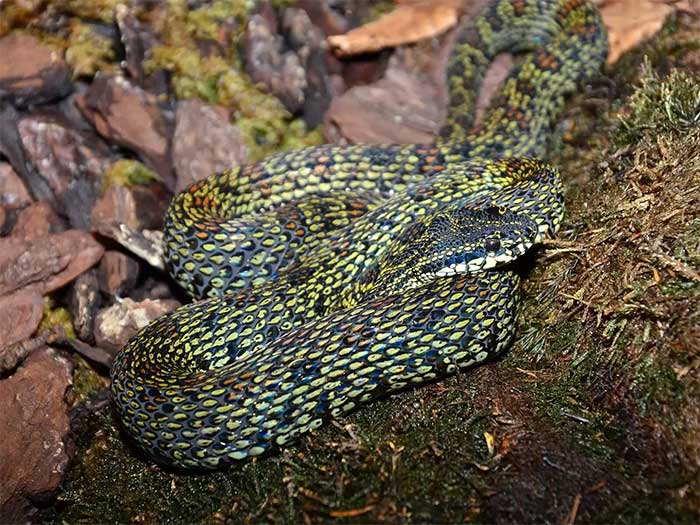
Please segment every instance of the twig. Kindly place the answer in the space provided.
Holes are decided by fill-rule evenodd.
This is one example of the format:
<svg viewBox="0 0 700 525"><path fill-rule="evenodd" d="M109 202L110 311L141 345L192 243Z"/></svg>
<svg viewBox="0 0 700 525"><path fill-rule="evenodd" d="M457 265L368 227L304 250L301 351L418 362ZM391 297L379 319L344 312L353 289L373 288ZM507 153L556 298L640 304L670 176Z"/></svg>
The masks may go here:
<svg viewBox="0 0 700 525"><path fill-rule="evenodd" d="M566 525L573 525L576 519L580 505L582 496L579 492L575 497L568 515L564 523Z"/></svg>
<svg viewBox="0 0 700 525"><path fill-rule="evenodd" d="M4 349L0 355L0 373L8 371L13 369L31 353L49 343L60 340L66 336L62 326L58 325L46 331L34 338L16 343Z"/></svg>

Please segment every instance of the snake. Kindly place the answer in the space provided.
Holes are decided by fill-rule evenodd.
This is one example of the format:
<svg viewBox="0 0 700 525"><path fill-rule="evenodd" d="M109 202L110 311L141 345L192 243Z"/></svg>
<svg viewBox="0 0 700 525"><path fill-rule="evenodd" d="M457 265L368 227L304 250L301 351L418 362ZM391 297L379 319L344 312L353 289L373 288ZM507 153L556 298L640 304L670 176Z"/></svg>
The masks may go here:
<svg viewBox="0 0 700 525"><path fill-rule="evenodd" d="M194 300L144 326L116 355L111 370L111 390L118 419L129 438L156 463L178 469L208 470L225 468L287 445L330 419L339 417L380 397L443 378L500 356L514 340L521 279L510 263L559 229L564 212L560 171L543 161L553 128L568 96L598 72L607 54L607 36L597 9L586 0L495 0L459 29L447 66L448 110L445 124L432 144L362 145L324 145L284 152L212 175L173 197L164 220L164 251L170 275ZM520 57L481 121L474 123L476 93L492 60L503 51Z"/></svg>

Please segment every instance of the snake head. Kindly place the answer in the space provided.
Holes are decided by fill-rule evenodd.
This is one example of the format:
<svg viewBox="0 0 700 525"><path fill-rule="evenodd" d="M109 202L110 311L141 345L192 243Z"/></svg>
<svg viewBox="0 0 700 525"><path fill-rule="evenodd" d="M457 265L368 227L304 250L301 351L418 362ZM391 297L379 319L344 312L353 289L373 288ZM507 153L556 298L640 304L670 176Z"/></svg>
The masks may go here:
<svg viewBox="0 0 700 525"><path fill-rule="evenodd" d="M424 217L408 227L393 246L379 261L376 294L380 289L392 293L424 285L437 278L451 275L476 272L505 265L525 253L535 242L538 235L538 224L525 214L513 212L501 207L490 207L475 209L456 206Z"/></svg>
<svg viewBox="0 0 700 525"><path fill-rule="evenodd" d="M462 273L472 273L505 265L522 255L534 244L538 234L538 227L535 221L522 213L518 213L499 207L488 207L481 209L458 208L439 213L430 220L419 242L424 253L422 259L422 271L431 276L438 277Z"/></svg>

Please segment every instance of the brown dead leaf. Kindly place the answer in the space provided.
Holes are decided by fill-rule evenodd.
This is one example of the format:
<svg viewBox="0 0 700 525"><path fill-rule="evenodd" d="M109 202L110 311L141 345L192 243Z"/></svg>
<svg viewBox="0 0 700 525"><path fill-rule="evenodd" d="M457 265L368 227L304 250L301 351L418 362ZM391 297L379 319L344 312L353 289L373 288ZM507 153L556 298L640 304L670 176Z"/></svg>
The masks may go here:
<svg viewBox="0 0 700 525"><path fill-rule="evenodd" d="M338 56L346 56L375 51L385 48L418 41L422 39L429 38L440 34L456 24L458 19L461 0L414 1L400 3L394 10L375 21L353 30L343 35L328 36L328 43Z"/></svg>
<svg viewBox="0 0 700 525"><path fill-rule="evenodd" d="M682 0L675 4L676 9L687 13L696 15L700 15L700 0Z"/></svg>
<svg viewBox="0 0 700 525"><path fill-rule="evenodd" d="M332 517L354 517L359 516L366 513L370 511L374 508L374 505L367 505L365 507L347 510L333 510L328 513Z"/></svg>
<svg viewBox="0 0 700 525"><path fill-rule="evenodd" d="M393 11L370 23L353 30L343 35L330 36L327 40L338 56L346 56L375 51L384 48L413 42L438 35L457 23L463 0L396 0L397 6ZM600 9L609 34L610 44L608 63L612 64L623 54L659 31L668 15L676 9L693 13L700 13L700 0L592 0Z"/></svg>
<svg viewBox="0 0 700 525"><path fill-rule="evenodd" d="M610 49L607 61L609 65L616 62L621 55L657 33L663 25L666 18L675 9L668 3L663 1L641 0L599 0L595 2L599 7L605 24L608 30L610 45Z"/></svg>

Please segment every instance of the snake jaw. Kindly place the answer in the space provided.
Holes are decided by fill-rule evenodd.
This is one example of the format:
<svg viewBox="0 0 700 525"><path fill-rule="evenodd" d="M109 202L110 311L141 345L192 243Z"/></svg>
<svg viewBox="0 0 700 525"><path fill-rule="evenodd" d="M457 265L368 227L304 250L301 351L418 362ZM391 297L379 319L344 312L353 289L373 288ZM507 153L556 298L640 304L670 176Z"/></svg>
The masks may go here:
<svg viewBox="0 0 700 525"><path fill-rule="evenodd" d="M393 247L378 264L379 288L390 294L427 285L435 279L460 274L475 273L505 265L525 253L536 241L539 229L535 221L524 214L514 212L503 207L493 206L482 208L472 208L461 205L454 205L421 219L407 228Z"/></svg>
<svg viewBox="0 0 700 525"><path fill-rule="evenodd" d="M488 254L484 256L480 256L474 253L467 254L473 256L468 262L464 262L442 268L435 273L435 277L444 277L452 275L465 274L472 274L481 271L493 269L504 265L516 259L525 253L535 242L519 242L513 249L503 253L495 254Z"/></svg>

